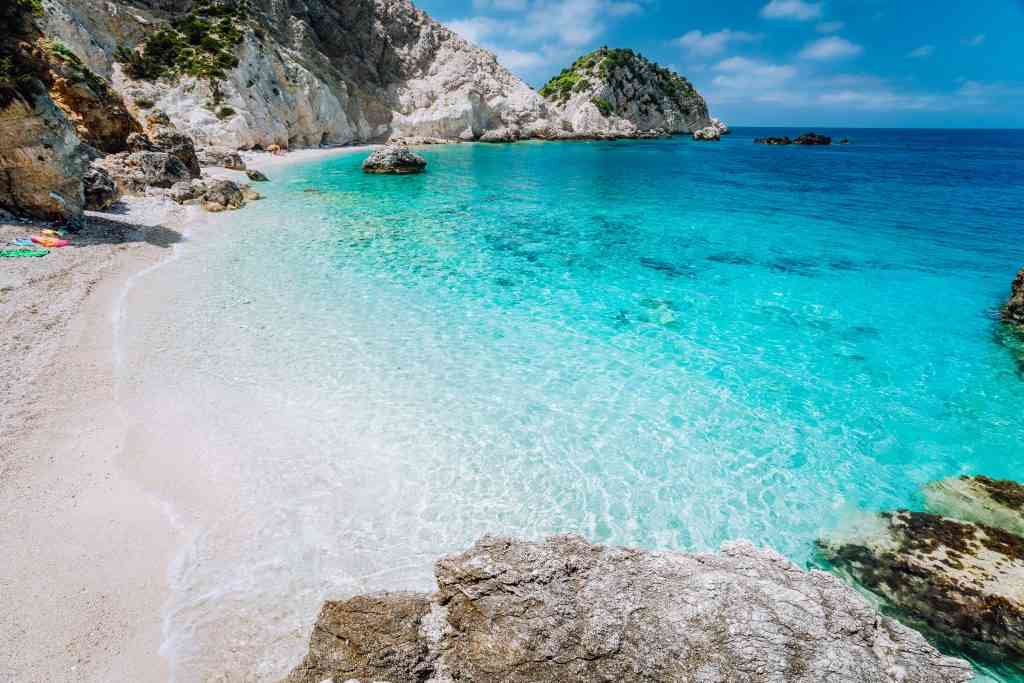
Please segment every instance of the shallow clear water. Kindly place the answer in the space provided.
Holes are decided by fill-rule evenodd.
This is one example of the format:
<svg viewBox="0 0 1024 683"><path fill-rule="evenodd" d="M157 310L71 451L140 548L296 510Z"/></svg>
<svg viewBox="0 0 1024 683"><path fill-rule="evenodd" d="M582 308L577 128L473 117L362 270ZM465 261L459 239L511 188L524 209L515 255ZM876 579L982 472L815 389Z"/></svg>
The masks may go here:
<svg viewBox="0 0 1024 683"><path fill-rule="evenodd" d="M858 511L921 506L919 486L933 479L964 473L1024 477L1024 355L1000 334L996 311L1024 257L1024 132L834 131L854 144L821 148L753 146L748 128L716 144L670 141L452 146L425 149L430 171L413 177L363 176L359 154L278 170L265 200L224 219L183 247L180 258L144 278L129 297L125 352L137 363L125 382L137 453L156 443L179 448L189 477L225 482L216 496L198 491L181 497L192 540L173 568L165 647L180 681L203 680L236 662L259 662L252 675L271 678L298 660L320 600L368 590L431 587L431 560L491 531L532 537L574 530L595 541L657 548L708 549L742 536L808 564L816 536Z"/></svg>

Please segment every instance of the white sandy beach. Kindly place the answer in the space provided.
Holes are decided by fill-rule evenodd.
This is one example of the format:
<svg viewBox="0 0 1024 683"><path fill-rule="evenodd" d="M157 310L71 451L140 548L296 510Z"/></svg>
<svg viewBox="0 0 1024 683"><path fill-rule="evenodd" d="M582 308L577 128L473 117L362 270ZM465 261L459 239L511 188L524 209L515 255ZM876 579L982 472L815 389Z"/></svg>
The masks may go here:
<svg viewBox="0 0 1024 683"><path fill-rule="evenodd" d="M128 425L117 407L116 345L119 326L132 324L121 317L124 297L134 278L165 261L186 232L210 214L156 197L126 198L114 214L91 213L87 227L66 247L41 258L4 259L0 264L0 382L4 399L0 409L0 545L6 552L0 575L0 628L6 644L0 655L0 681L167 681L170 674L162 654L161 611L167 596L167 572L182 537L174 512L154 487L216 490L216 481L184 481L179 469L170 466L178 454L125 453ZM273 176L274 168L367 148L301 150L280 156L254 152L246 155L248 164ZM0 222L0 242L38 231L38 225ZM206 175L245 180L243 173L206 168Z"/></svg>

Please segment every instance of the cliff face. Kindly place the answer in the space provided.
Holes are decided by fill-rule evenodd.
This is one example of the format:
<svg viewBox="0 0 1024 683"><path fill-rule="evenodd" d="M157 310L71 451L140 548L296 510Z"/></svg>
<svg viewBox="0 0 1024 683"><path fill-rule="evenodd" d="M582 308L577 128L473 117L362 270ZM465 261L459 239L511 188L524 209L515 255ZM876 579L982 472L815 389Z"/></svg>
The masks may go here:
<svg viewBox="0 0 1024 683"><path fill-rule="evenodd" d="M392 137L424 136L451 139L474 139L489 130L511 125L529 135L549 127L549 105L518 78L499 65L493 55L465 41L404 0L253 0L243 13L230 17L240 34L238 42L228 46L238 64L224 68L223 78L211 79L185 73L159 79L132 77L131 70L114 62L118 47L133 48L173 20L219 21L206 9L217 5L183 0L123 0L113 5L99 0L47 0L46 31L71 47L96 72L108 75L139 118L152 106L165 110L180 129L194 137L199 146L217 145L244 148L269 145L296 146L382 141Z"/></svg>
<svg viewBox="0 0 1024 683"><path fill-rule="evenodd" d="M692 132L712 124L706 103L689 82L681 76L646 59L631 50L602 48L582 57L546 84L539 93L561 111L561 115L578 135L609 133L628 136L646 132L664 134Z"/></svg>

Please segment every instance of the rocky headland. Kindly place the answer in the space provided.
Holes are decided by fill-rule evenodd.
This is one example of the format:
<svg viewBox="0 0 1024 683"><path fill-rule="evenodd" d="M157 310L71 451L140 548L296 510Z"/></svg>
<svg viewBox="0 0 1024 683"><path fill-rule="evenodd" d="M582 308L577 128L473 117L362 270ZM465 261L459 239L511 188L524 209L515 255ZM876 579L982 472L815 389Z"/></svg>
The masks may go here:
<svg viewBox="0 0 1024 683"><path fill-rule="evenodd" d="M974 675L968 662L941 655L916 632L879 613L865 598L830 573L802 570L779 555L743 542L726 544L719 553L687 554L592 545L578 536L555 536L539 543L486 536L467 551L440 559L434 567L438 590L433 594L400 593L374 594L325 604L313 629L308 654L283 683L321 683L325 681L451 682L606 681L891 681L940 683L966 681Z"/></svg>

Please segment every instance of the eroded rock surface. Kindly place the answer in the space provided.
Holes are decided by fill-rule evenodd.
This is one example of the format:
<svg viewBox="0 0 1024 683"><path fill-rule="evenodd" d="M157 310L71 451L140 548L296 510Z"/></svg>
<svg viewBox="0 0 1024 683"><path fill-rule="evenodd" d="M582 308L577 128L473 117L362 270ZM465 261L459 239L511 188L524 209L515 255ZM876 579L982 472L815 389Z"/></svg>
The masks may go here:
<svg viewBox="0 0 1024 683"><path fill-rule="evenodd" d="M924 489L927 508L933 513L961 520L997 527L1024 537L1024 486L1014 481L998 480L983 476L963 476L930 483Z"/></svg>
<svg viewBox="0 0 1024 683"><path fill-rule="evenodd" d="M190 180L192 176L187 167L176 157L166 152L152 151L124 152L107 156L94 162L94 165L99 166L109 173L124 194L143 194L148 187L169 188L178 182Z"/></svg>
<svg viewBox="0 0 1024 683"><path fill-rule="evenodd" d="M829 573L802 570L773 552L757 549L745 542L726 544L719 554L687 554L595 546L576 536L556 536L539 543L487 536L466 552L443 558L434 566L439 590L434 595L384 594L325 604L312 634L308 657L286 678L287 683L347 681L518 683L568 681L731 681L790 682L899 681L910 683L966 681L973 675L968 663L941 655L914 631L880 614L861 596Z"/></svg>
<svg viewBox="0 0 1024 683"><path fill-rule="evenodd" d="M98 166L90 166L83 178L85 202L85 208L89 210L103 211L109 208L121 198L122 193L113 179L106 170Z"/></svg>
<svg viewBox="0 0 1024 683"><path fill-rule="evenodd" d="M363 161L362 168L364 172L375 174L408 174L419 173L425 170L427 162L423 157L402 146L389 145L378 149L373 152Z"/></svg>
<svg viewBox="0 0 1024 683"><path fill-rule="evenodd" d="M1001 659L1024 659L1024 538L995 527L976 524L922 512L899 511L872 516L835 533L821 542L823 554L836 568L903 611L910 618L927 625L942 635Z"/></svg>
<svg viewBox="0 0 1024 683"><path fill-rule="evenodd" d="M205 188L201 197L201 204L207 211L216 212L241 208L246 201L242 190L235 182L228 180L211 180L205 184Z"/></svg>

